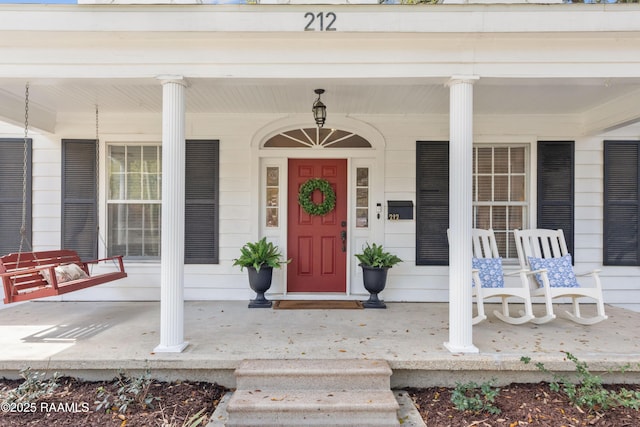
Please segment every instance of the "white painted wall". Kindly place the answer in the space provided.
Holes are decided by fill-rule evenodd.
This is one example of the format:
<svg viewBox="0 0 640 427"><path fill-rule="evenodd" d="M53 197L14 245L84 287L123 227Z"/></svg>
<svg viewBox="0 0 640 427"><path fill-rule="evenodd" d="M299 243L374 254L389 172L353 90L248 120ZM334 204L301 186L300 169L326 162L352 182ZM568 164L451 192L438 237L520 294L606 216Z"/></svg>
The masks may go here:
<svg viewBox="0 0 640 427"><path fill-rule="evenodd" d="M255 220L259 194L254 186L255 173L251 159L257 132L281 117L274 115L218 115L191 115L187 119L187 138L211 138L220 140L220 265L188 265L185 269L185 299L244 300L253 297L247 285L246 273L231 265L239 249L245 242L256 239L262 231ZM509 134L517 140L572 139L576 140L576 227L575 244L576 272L600 268L606 302L640 311L639 267L602 267L602 181L603 161L602 148L604 139L637 139L640 134L640 126L631 126L604 135L577 137L570 135L570 117L476 117L476 141L503 141ZM93 115L60 117L57 135L30 133L34 141L33 194L34 237L33 245L36 250L56 249L60 243L60 140L64 138L95 138L95 127ZM375 127L385 137L384 166L384 199L415 200L415 140L448 140L448 118L444 116L405 116L362 116L353 118ZM448 301L448 266L415 266L415 221L384 221L382 244L405 260L390 271L388 285L382 296L386 301ZM63 296L67 300L157 300L159 296L159 263L126 263L129 278ZM106 115L100 119L100 143L115 141L160 141L160 119L154 115L128 116ZM0 125L0 137L23 137L23 129L9 125ZM374 213L376 200L372 197L371 208Z"/></svg>

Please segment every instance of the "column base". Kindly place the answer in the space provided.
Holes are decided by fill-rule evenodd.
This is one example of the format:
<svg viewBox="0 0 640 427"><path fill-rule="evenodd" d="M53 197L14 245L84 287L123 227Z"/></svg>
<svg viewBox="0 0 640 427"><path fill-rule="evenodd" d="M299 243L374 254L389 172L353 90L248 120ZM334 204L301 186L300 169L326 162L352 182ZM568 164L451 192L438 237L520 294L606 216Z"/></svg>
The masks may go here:
<svg viewBox="0 0 640 427"><path fill-rule="evenodd" d="M175 345L168 346L162 345L161 344L155 347L153 351L156 353L179 353L183 351L189 344L188 342L183 342L183 343Z"/></svg>
<svg viewBox="0 0 640 427"><path fill-rule="evenodd" d="M446 342L442 345L448 350L452 353L479 353L479 349L473 345L465 346L460 346L454 345L449 342Z"/></svg>

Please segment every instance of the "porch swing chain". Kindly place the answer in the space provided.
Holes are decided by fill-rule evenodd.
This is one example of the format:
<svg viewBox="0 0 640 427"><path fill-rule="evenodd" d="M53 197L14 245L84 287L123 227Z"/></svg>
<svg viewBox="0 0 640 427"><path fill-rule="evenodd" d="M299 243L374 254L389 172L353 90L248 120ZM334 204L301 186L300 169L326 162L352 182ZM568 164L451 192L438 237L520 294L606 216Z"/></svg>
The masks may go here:
<svg viewBox="0 0 640 427"><path fill-rule="evenodd" d="M96 150L96 160L95 167L96 179L96 183L97 191L99 188L99 182L100 176L99 172L100 158L100 150L99 127L99 108L97 103L95 106L95 128ZM97 202L96 207L95 213L96 217L96 230L98 237L104 245L106 252L106 243L103 238L100 231L100 227L98 219L98 212L99 210Z"/></svg>
<svg viewBox="0 0 640 427"><path fill-rule="evenodd" d="M100 186L99 184L100 176L99 172L100 162L100 150L99 127L99 108L97 103L95 106L95 128L96 150L96 162L95 166L96 178L96 186L98 190ZM98 218L99 208L96 202L96 208L95 212L96 218L96 230L98 238L102 244L104 248L105 254L103 255L107 256L108 247L107 249L107 243L104 237L101 232L99 223ZM115 260L113 260L115 266L116 265Z"/></svg>
<svg viewBox="0 0 640 427"><path fill-rule="evenodd" d="M26 235L26 231L27 191L27 180L28 158L28 139L29 117L29 83L27 82L25 86L25 111L24 128L23 151L23 165L22 188L22 202L21 223L20 232L21 236L18 253L17 265L19 265L20 259L20 255L22 252L25 240L26 240L30 250L32 249L30 244L27 239Z"/></svg>

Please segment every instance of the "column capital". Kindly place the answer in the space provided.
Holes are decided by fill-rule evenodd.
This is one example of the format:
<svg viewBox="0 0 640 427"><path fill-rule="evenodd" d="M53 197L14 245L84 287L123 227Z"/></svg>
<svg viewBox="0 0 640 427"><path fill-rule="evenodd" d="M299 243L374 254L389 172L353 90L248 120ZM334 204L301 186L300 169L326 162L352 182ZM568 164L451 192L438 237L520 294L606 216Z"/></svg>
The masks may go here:
<svg viewBox="0 0 640 427"><path fill-rule="evenodd" d="M188 83L185 77L180 75L157 75L155 78L160 81L161 84L164 85L169 83L173 83L181 85L187 88L188 84Z"/></svg>
<svg viewBox="0 0 640 427"><path fill-rule="evenodd" d="M452 76L445 84L445 86L450 87L457 84L466 83L473 84L480 79L480 76L474 75L459 75L457 76Z"/></svg>

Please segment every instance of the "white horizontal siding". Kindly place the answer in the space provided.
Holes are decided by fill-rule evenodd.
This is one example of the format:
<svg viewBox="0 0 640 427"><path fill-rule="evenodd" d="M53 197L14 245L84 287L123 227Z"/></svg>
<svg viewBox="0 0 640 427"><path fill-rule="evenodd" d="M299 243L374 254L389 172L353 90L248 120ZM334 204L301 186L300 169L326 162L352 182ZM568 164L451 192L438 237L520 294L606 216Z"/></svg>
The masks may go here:
<svg viewBox="0 0 640 427"><path fill-rule="evenodd" d="M257 116L255 121L245 115L195 116L188 119L188 139L220 139L220 263L216 265L185 265L185 299L248 299L254 297L247 284L247 273L232 265L242 245L255 237L258 225L253 223L257 192L253 185L256 172L252 170L253 140L259 129L272 120L275 116ZM632 309L640 307L640 268L602 266L602 141L609 136L579 138L567 135L569 126L560 119L547 116L528 118L509 118L493 116L477 118L478 139L484 142L525 141L572 139L576 141L575 248L576 272L600 268L606 302ZM448 139L448 118L444 116L421 117L409 116L362 116L358 118L373 124L385 137L384 165L385 169L383 216L386 212L386 200L415 200L415 145L418 140L439 141ZM58 248L60 243L60 139L72 137L89 137L86 125L78 126L65 122L60 127L66 133L52 136L34 135L34 178L33 183L34 247L39 250ZM380 296L388 301L448 301L448 266L415 266L415 219L395 222L384 220L384 246L405 261L390 270L388 286ZM68 295L64 299L109 300L151 300L159 298L160 263L126 263L128 278ZM160 140L155 128L158 120L153 116L142 116L139 121L109 116L101 126L101 141L149 141ZM280 294L284 291L283 271L277 271L271 293ZM360 270L356 269L351 285L354 293L363 297ZM517 284L517 278L509 278L508 284ZM142 135L134 132L141 129L148 133Z"/></svg>

